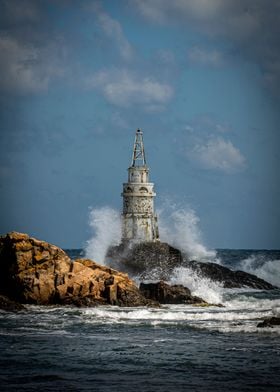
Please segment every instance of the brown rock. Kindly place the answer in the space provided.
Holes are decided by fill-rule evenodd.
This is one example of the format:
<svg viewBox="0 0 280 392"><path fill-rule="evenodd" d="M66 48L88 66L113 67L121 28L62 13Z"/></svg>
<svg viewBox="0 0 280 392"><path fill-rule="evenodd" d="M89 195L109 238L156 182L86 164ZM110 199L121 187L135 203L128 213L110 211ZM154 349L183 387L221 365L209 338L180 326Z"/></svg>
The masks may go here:
<svg viewBox="0 0 280 392"><path fill-rule="evenodd" d="M108 304L124 306L142 306L154 303L142 295L134 282L128 278L128 275L98 264L88 259L79 259L72 261L63 250L44 241L40 241L25 234L12 232L0 238L0 292L10 298L24 303L45 304L73 304L79 306L90 306L98 304Z"/></svg>

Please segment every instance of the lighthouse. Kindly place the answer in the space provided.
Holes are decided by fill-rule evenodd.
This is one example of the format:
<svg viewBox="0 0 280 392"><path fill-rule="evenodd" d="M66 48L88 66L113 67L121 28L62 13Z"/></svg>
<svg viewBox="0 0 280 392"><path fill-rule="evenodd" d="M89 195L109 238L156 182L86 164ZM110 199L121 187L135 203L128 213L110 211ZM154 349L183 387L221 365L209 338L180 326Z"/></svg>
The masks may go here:
<svg viewBox="0 0 280 392"><path fill-rule="evenodd" d="M154 184L149 181L149 169L146 162L143 139L143 133L139 128L136 132L133 149L131 165L128 169L128 181L123 184L123 191L122 195L123 199L122 228L122 243L133 242L154 242L159 240L157 217L154 211L154 198L156 194L154 191Z"/></svg>

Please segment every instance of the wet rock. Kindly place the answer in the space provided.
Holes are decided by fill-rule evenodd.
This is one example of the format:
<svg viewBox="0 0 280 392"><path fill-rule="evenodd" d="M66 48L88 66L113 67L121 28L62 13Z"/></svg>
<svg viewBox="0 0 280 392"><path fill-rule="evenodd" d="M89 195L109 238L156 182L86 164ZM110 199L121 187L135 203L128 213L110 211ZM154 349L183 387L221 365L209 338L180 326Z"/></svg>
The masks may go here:
<svg viewBox="0 0 280 392"><path fill-rule="evenodd" d="M148 299L152 300L157 301L161 304L203 304L207 305L207 303L202 299L198 297L192 296L189 289L181 285L170 285L162 281L155 283L140 283L140 289L141 293Z"/></svg>
<svg viewBox="0 0 280 392"><path fill-rule="evenodd" d="M114 267L126 272L133 276L137 276L141 280L168 280L175 267L184 267L188 269L190 274L194 273L200 277L210 279L226 288L241 288L245 287L264 290L270 290L276 287L254 275L241 271L234 271L228 268L215 263L207 262L191 261L177 249L165 243L159 242L149 242L126 246L123 244L110 248L107 254L107 262Z"/></svg>
<svg viewBox="0 0 280 392"><path fill-rule="evenodd" d="M172 271L175 267L182 264L183 258L181 252L177 249L169 245L169 244L158 241L159 242L147 242L139 243L129 246L122 244L121 245L109 248L107 255L107 262L113 267L124 271L133 276L138 276L142 279L165 280L169 278Z"/></svg>
<svg viewBox="0 0 280 392"><path fill-rule="evenodd" d="M73 304L79 306L92 306L98 304L107 304L123 306L139 306L148 305L152 303L142 295L134 282L125 274L108 267L102 266L89 259L79 259L72 261L63 250L44 241L40 241L25 234L12 232L0 238L0 293L18 302L47 305L52 304Z"/></svg>
<svg viewBox="0 0 280 392"><path fill-rule="evenodd" d="M275 326L280 326L280 317L274 317L276 316L268 318L261 322L257 324L258 329L259 328L263 328L268 327L273 328Z"/></svg>
<svg viewBox="0 0 280 392"><path fill-rule="evenodd" d="M15 312L17 311L24 310L25 308L23 305L8 298L8 297L1 295L0 296L0 309L3 310L11 312Z"/></svg>
<svg viewBox="0 0 280 392"><path fill-rule="evenodd" d="M193 271L201 277L210 279L219 283L226 288L241 288L246 287L257 289L265 290L269 290L277 288L264 280L252 274L247 273L243 271L234 271L228 268L215 263L205 262L189 261L184 265L192 271Z"/></svg>

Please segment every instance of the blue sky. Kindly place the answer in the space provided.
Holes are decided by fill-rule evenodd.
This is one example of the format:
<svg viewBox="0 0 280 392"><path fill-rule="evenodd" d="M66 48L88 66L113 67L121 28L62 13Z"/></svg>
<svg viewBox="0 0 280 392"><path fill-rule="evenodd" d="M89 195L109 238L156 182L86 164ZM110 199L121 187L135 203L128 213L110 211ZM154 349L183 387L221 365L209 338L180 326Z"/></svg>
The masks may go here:
<svg viewBox="0 0 280 392"><path fill-rule="evenodd" d="M89 207L111 206L121 211L121 187L126 178L135 130L140 127L143 131L148 163L158 196L156 204L159 208L168 196L178 205L192 207L200 218L200 227L208 247L251 248L280 248L279 184L280 22L280 5L278 1L246 0L137 0L103 1L1 0L0 5L0 123L1 233L13 230L22 231L65 247L82 247L90 235L88 221Z"/></svg>

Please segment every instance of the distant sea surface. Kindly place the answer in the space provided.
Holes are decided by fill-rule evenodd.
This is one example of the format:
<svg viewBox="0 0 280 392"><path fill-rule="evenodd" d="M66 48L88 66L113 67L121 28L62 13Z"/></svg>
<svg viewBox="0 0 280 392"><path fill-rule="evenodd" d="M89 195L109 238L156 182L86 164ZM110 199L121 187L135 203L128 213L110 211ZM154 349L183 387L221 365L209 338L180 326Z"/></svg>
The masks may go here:
<svg viewBox="0 0 280 392"><path fill-rule="evenodd" d="M222 303L224 307L202 308L184 305L170 305L159 308L122 308L109 306L90 308L28 306L28 311L15 313L0 312L0 391L127 391L217 391L280 391L280 331L279 327L259 329L257 323L267 317L280 314L280 290L264 291L223 289L213 282L194 276L187 276L187 271L182 271L181 282L186 273L186 285L191 285L192 290L209 300ZM235 269L243 269L279 285L280 251L232 250L217 250L216 261ZM81 256L81 250L66 250L73 259Z"/></svg>

